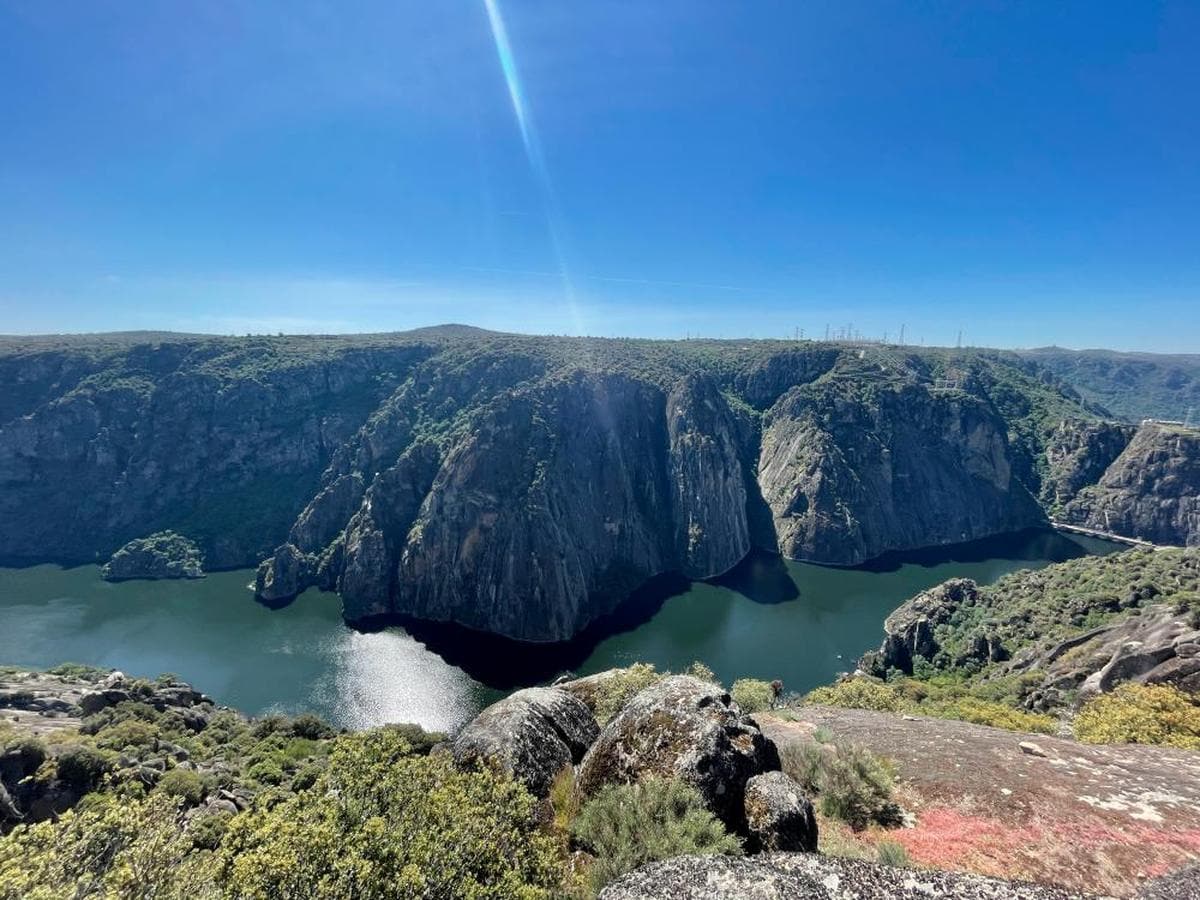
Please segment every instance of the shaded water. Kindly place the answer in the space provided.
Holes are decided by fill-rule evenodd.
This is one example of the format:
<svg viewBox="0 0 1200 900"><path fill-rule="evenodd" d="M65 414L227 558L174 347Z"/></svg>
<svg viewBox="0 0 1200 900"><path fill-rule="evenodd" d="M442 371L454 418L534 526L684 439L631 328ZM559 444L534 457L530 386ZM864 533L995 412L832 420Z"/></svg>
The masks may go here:
<svg viewBox="0 0 1200 900"><path fill-rule="evenodd" d="M918 591L957 575L988 583L1009 572L1121 547L1091 538L1036 532L883 559L867 567L837 568L790 562L758 553L720 580L692 583L662 578L638 593L616 613L569 643L546 646L511 642L452 627L411 622L364 633L342 624L336 596L309 590L284 609L272 610L254 602L246 589L252 571L215 573L200 581L106 583L95 566L0 568L0 663L47 667L66 661L109 667L144 676L175 672L219 701L250 713L315 711L341 726L363 727L388 721L415 721L428 728L454 729L506 689L541 682L566 669L586 673L644 660L664 669L680 669L702 659L727 683L738 677L782 678L788 690L802 691L828 681L881 640L881 622L891 610Z"/></svg>

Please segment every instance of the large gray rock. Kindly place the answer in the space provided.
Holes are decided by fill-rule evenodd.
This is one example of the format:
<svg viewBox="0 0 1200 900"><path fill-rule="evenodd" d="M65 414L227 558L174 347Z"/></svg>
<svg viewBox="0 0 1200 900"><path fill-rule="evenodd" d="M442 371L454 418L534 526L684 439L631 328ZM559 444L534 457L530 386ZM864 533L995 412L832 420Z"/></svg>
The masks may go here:
<svg viewBox="0 0 1200 900"><path fill-rule="evenodd" d="M744 807L753 851L793 851L816 852L818 843L818 829L812 804L796 781L781 771L765 773L752 778L746 783Z"/></svg>
<svg viewBox="0 0 1200 900"><path fill-rule="evenodd" d="M696 787L709 809L731 829L742 831L745 827L744 793L747 781L756 775L779 768L778 752L752 719L743 714L723 688L688 676L670 676L637 694L604 729L581 763L576 784L584 796L591 796L607 784L634 783L652 777L678 777Z"/></svg>
<svg viewBox="0 0 1200 900"><path fill-rule="evenodd" d="M204 576L202 555L196 544L184 536L171 531L164 531L130 541L113 554L109 561L101 569L102 578L112 581L139 579L167 579L200 578Z"/></svg>
<svg viewBox="0 0 1200 900"><path fill-rule="evenodd" d="M450 750L458 764L469 766L484 764L497 765L524 783L535 796L546 797L558 773L580 760L600 732L593 715L584 703L567 692L552 688L532 688L519 691L485 709L458 735Z"/></svg>
<svg viewBox="0 0 1200 900"><path fill-rule="evenodd" d="M941 900L1071 900L1084 896L1024 882L1014 882L959 873L891 867L862 861L802 853L777 853L745 858L685 856L650 864L620 878L601 891L599 900L712 900L717 897L744 900Z"/></svg>

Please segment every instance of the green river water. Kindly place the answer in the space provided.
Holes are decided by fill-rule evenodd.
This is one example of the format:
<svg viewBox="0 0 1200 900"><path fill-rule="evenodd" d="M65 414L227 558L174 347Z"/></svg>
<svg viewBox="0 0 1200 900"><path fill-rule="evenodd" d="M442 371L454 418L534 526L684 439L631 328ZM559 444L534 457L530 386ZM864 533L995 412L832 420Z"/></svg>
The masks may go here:
<svg viewBox="0 0 1200 900"><path fill-rule="evenodd" d="M565 670L587 673L640 660L675 670L702 659L727 683L740 676L783 679L787 690L802 691L828 681L881 640L881 622L892 609L918 591L958 575L988 583L1009 572L1091 553L1111 552L1117 545L1082 537L1036 532L893 558L862 568L832 568L755 555L720 580L687 584L663 580L645 588L619 612L568 644L544 646L503 641L452 628L412 622L365 633L342 624L336 596L311 590L283 609L271 610L255 602L247 588L250 570L214 573L199 581L106 583L95 566L0 568L0 664L46 667L68 661L117 668L140 677L175 672L221 702L250 713L314 711L339 725L355 728L391 721L413 721L432 729L453 729L508 689L544 681Z"/></svg>

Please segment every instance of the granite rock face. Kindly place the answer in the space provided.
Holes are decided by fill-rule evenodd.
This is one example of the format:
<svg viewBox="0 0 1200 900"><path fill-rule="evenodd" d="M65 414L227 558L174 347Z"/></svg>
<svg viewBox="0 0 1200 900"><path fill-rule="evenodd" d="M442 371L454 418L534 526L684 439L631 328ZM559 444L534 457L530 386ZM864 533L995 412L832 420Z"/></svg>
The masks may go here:
<svg viewBox="0 0 1200 900"><path fill-rule="evenodd" d="M758 471L762 494L772 512L780 550L786 557L854 565L889 551L960 542L1044 524L1045 516L1025 486L1014 476L1003 419L981 400L959 391L937 391L918 384L887 386L868 393L842 383L835 386L814 385L793 389L772 408L765 421Z"/></svg>
<svg viewBox="0 0 1200 900"><path fill-rule="evenodd" d="M83 561L106 556L129 539L171 527L195 540L211 569L258 564L258 597L276 605L313 586L339 592L348 622L398 615L454 623L527 641L563 641L610 611L646 580L669 572L696 579L716 576L738 564L753 545L791 557L841 565L889 552L974 539L1045 523L1035 494L1044 422L1034 414L1047 403L1084 422L1092 413L1030 363L1000 354L923 352L808 342L640 342L499 335L460 327L393 335L232 339L179 336L118 336L0 344L0 556ZM1062 475L1072 485L1093 473Z"/></svg>
<svg viewBox="0 0 1200 900"><path fill-rule="evenodd" d="M817 852L818 829L812 804L798 783L780 771L755 776L746 783L744 804L752 852L781 851Z"/></svg>
<svg viewBox="0 0 1200 900"><path fill-rule="evenodd" d="M947 900L1065 900L1084 896L1022 882L1013 882L960 873L898 868L860 861L805 853L771 853L744 859L716 856L690 856L678 857L647 865L613 882L600 893L600 900L709 900L713 898L745 898L749 900Z"/></svg>
<svg viewBox="0 0 1200 900"><path fill-rule="evenodd" d="M746 831L745 793L747 782L756 775L780 769L779 758L773 744L765 738L755 721L742 713L724 689L689 676L669 676L637 694L603 730L580 764L576 783L583 797L592 796L607 784L635 783L650 777L681 778L697 789L708 808L732 830Z"/></svg>
<svg viewBox="0 0 1200 900"><path fill-rule="evenodd" d="M203 558L198 547L184 536L171 531L165 531L131 541L119 549L101 569L102 576L107 580L200 578L204 576L203 567Z"/></svg>
<svg viewBox="0 0 1200 900"><path fill-rule="evenodd" d="M1200 430L1146 421L1095 485L1082 489L1066 508L1063 518L1070 523L1162 544L1185 546L1200 546Z"/></svg>
<svg viewBox="0 0 1200 900"><path fill-rule="evenodd" d="M1064 421L1057 427L1047 443L1046 456L1048 474L1042 486L1042 498L1051 509L1058 510L1075 498L1083 488L1097 483L1129 443L1136 430L1132 425L1114 422L1071 419Z"/></svg>
<svg viewBox="0 0 1200 900"><path fill-rule="evenodd" d="M496 764L526 785L534 796L546 797L556 776L564 769L578 763L599 734L599 728L591 712L584 703L567 692L552 688L532 688L519 691L485 709L458 735L450 750L459 765Z"/></svg>

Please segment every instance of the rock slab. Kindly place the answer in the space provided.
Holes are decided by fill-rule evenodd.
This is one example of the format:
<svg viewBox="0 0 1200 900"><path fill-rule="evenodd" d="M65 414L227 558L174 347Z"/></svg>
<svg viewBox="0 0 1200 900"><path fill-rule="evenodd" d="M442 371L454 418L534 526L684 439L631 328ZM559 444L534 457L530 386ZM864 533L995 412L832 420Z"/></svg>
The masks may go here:
<svg viewBox="0 0 1200 900"><path fill-rule="evenodd" d="M583 796L592 796L607 784L638 782L651 777L679 777L697 789L710 810L730 828L743 833L746 826L744 798L747 781L759 774L779 769L779 754L751 717L746 716L722 688L689 676L669 676L637 694L605 728L580 764L577 783Z"/></svg>
<svg viewBox="0 0 1200 900"><path fill-rule="evenodd" d="M565 691L554 688L531 688L519 691L485 709L457 737L451 748L454 759L461 765L493 764L522 781L536 797L546 797L555 778L561 771L579 761L599 734L599 728L593 715L583 702Z"/></svg>

